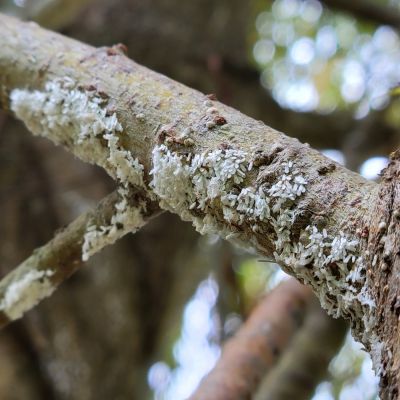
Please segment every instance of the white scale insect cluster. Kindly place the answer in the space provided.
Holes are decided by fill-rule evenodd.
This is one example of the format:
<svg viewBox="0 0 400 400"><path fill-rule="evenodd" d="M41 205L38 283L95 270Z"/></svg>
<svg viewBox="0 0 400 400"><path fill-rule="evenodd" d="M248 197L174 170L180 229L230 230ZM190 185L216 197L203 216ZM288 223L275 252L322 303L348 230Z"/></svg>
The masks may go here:
<svg viewBox="0 0 400 400"><path fill-rule="evenodd" d="M82 260L86 261L93 255L108 245L112 244L129 232L135 232L141 228L145 223L142 215L146 209L146 205L144 202L138 204L133 207L128 205L128 198L129 190L121 186L118 190L121 199L115 206L116 212L112 217L109 225L100 226L94 225L89 225L85 234L82 249Z"/></svg>
<svg viewBox="0 0 400 400"><path fill-rule="evenodd" d="M68 138L73 140L74 152L84 160L102 165L120 184L119 193L122 199L115 207L116 211L111 220L109 226L88 225L82 248L82 258L85 262L92 255L107 245L113 243L119 238L128 232L138 230L143 224L142 213L145 209L143 204L133 207L129 206L128 198L129 192L129 185L138 186L143 186L143 167L140 163L131 153L120 146L120 139L123 129L115 112L108 112L106 100L96 95L96 91L89 91L78 88L76 83L68 78L47 82L43 91L37 90L32 91L21 89L16 89L11 92L11 108L15 113L26 125L35 134L47 137L57 143L62 143ZM106 140L107 149L101 143L101 138Z"/></svg>
<svg viewBox="0 0 400 400"><path fill-rule="evenodd" d="M358 255L359 242L342 231L334 235L310 225L301 232L297 243L292 240L291 233L296 216L302 211L295 208L295 201L306 192L307 180L290 159L283 166L281 174L272 185L264 183L256 187L244 185L246 177L253 165L248 154L240 150L231 149L209 151L202 154L182 156L169 150L165 145L155 146L153 153L152 187L161 200L161 206L177 213L185 220L191 220L200 233L217 233L229 239L240 239L244 232L235 227L247 225L255 232L251 240L256 240L257 234L263 234L263 224L274 228L275 259L313 286L325 308L335 316L357 312L365 316L364 323L367 333L374 322L373 318L368 319L374 304L367 292L365 272L362 258ZM108 226L89 225L84 240L82 251L84 261L105 245L113 242L128 230L137 230L143 223L142 216L143 206L129 207L128 196L130 185L143 186L143 165L119 144L123 129L115 112L107 111L107 101L96 95L96 91L90 91L79 88L69 77L45 83L44 91L16 89L10 93L11 108L33 133L47 137L57 143L64 143L75 148L73 152L84 160L102 165L120 184L121 201L116 205L116 212ZM38 275L28 275L26 282L36 285ZM2 308L12 303L6 297L2 301ZM15 316L21 313L14 309L11 313ZM107 144L106 148L99 139L104 139Z"/></svg>
<svg viewBox="0 0 400 400"><path fill-rule="evenodd" d="M136 230L143 225L143 219L141 215L144 206L132 207L128 203L129 186L143 186L143 167L130 151L123 149L120 144L120 139L123 129L115 112L107 111L107 101L97 95L95 90L88 91L77 87L76 83L69 78L65 78L47 82L43 91L35 90L15 89L10 94L11 108L18 118L22 120L33 133L46 137L57 143L73 140L74 153L84 160L102 165L120 184L119 193L122 199L116 206L116 213L112 218L109 226L101 226L89 225L85 235L82 250L82 259L86 261L90 256L105 246L114 242L120 237L131 230ZM107 148L102 145L101 138L106 140Z"/></svg>
<svg viewBox="0 0 400 400"><path fill-rule="evenodd" d="M37 90L31 91L24 89L15 89L10 93L11 107L17 117L21 119L34 134L46 137L59 144L73 140L74 152L85 161L94 162L101 165L114 177L123 182L128 182L134 185L141 185L143 168L128 150L121 148L118 135L124 130L115 112L108 112L106 100L96 95L96 91L90 91L78 88L76 82L69 78L65 78L47 82L43 91ZM103 138L107 141L108 149L104 149L99 138Z"/></svg>
<svg viewBox="0 0 400 400"><path fill-rule="evenodd" d="M115 113L107 117L107 111L102 105L105 99L95 96L95 92L89 92L77 89L76 84L71 78L65 78L47 82L43 91L36 90L32 91L21 89L15 89L10 93L11 104L11 108L15 113L35 134L62 139L65 128L76 130L77 134L76 143L82 143L84 139L102 134L106 131L121 131L122 127L118 121ZM43 132L39 131L42 129L46 130Z"/></svg>
<svg viewBox="0 0 400 400"><path fill-rule="evenodd" d="M264 183L256 187L244 186L246 175L253 165L246 160L252 157L240 150L216 150L194 155L182 156L170 150L164 144L155 148L153 152L152 187L161 200L161 206L179 214L183 219L192 221L199 233L217 233L229 239L240 237L241 233L234 226L246 224L255 232L262 234L264 224L272 226L275 232L274 244L276 260L312 285L320 297L321 302L331 315L337 316L363 310L361 315L369 315L375 304L366 291L364 263L359 254L359 241L340 231L337 235L331 235L324 229L320 230L315 226L309 226L300 232L300 239L295 243L291 235L295 218L302 211L295 208L295 201L306 192L307 181L298 168L289 160L282 165L282 173L272 185ZM198 216L199 211L205 213L204 218ZM223 215L218 220L216 216L221 214L220 209Z"/></svg>
<svg viewBox="0 0 400 400"><path fill-rule="evenodd" d="M11 320L21 318L24 313L32 308L43 299L51 295L55 288L49 278L55 273L50 270L31 270L9 284L3 298L0 303L0 310L6 314Z"/></svg>

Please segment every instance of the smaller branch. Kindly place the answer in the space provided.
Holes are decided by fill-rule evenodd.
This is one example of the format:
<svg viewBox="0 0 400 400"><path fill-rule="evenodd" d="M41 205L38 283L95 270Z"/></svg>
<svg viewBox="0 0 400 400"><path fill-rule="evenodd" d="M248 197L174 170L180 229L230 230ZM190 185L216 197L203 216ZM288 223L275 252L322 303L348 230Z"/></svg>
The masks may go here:
<svg viewBox="0 0 400 400"><path fill-rule="evenodd" d="M355 18L362 18L378 24L389 25L396 29L400 29L400 14L398 10L393 7L374 3L370 0L354 0L350 1L346 0L322 0L320 1L329 7L352 14Z"/></svg>
<svg viewBox="0 0 400 400"><path fill-rule="evenodd" d="M328 374L328 367L331 360L337 353L342 345L349 325L342 319L334 319L328 316L315 299L305 321L304 325L290 345L276 368L267 375L254 399L257 400L306 400L311 398L316 387Z"/></svg>
<svg viewBox="0 0 400 400"><path fill-rule="evenodd" d="M291 279L282 283L265 298L260 303L254 310L248 319L238 332L225 346L221 357L214 369L204 378L195 394L191 396L189 400L215 400L251 398L265 374L275 366L281 355L304 321L309 306L313 297L310 289Z"/></svg>
<svg viewBox="0 0 400 400"><path fill-rule="evenodd" d="M50 296L59 285L81 267L83 261L129 232L135 232L161 212L157 204L149 199L142 191L135 191L126 198L126 191L120 189L102 200L95 209L82 215L65 228L60 230L51 241L42 247L35 250L32 255L0 281L0 329L12 321L19 318L46 297Z"/></svg>

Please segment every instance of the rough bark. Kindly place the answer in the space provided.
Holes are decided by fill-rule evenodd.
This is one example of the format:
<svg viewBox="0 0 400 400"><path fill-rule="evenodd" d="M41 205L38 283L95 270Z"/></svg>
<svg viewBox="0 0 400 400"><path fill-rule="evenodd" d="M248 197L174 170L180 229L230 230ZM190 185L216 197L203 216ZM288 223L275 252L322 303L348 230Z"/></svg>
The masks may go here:
<svg viewBox="0 0 400 400"><path fill-rule="evenodd" d="M334 148L339 149L346 143L344 151L354 161L352 150L356 145L357 157L361 162L372 156L385 155L399 144L399 131L386 122L384 113L372 112L361 121L354 120L352 111L340 110L324 116L314 112L302 113L283 108L276 102L268 91L260 85L260 73L249 59L248 38L252 36L255 13L259 5L255 2L244 2L236 0L215 3L211 1L195 0L183 4L179 1L152 0L142 1L120 0L114 1L98 0L88 6L80 2L82 11L77 14L75 22L66 25L64 31L69 36L94 45L110 45L123 42L128 48L128 55L136 61L165 74L191 87L216 94L221 101L265 123L318 149ZM28 17L53 29L60 29L70 17L69 8L73 9L78 3L52 0L43 7L44 11L58 7L58 18L44 18L40 9L28 6L18 12L20 17ZM360 143L359 136L352 133L363 130L366 140ZM112 24L113 29L104 29ZM157 51L148 51L156 46ZM354 162L348 167L353 170ZM197 21L189 25L187 21ZM176 9L180 12L170 12Z"/></svg>
<svg viewBox="0 0 400 400"><path fill-rule="evenodd" d="M366 247L366 251L371 260L372 268L368 271L370 284L377 307L377 328L375 333L380 339L377 345L371 347L372 354L376 364L375 367L380 378L381 398L386 399L397 399L400 392L400 337L399 333L400 311L400 232L399 228L400 216L400 152L396 151L391 156L390 164L384 171L378 200L374 205L372 216L368 229L368 243Z"/></svg>
<svg viewBox="0 0 400 400"><path fill-rule="evenodd" d="M124 43L128 48L129 57L146 66L192 87L207 93L215 93L221 101L256 119L260 119L269 125L318 149L340 149L352 134L360 125L368 138L368 146L357 140L357 154L364 160L377 154L386 155L399 141L398 130L386 123L383 113L372 112L361 121L356 121L351 111L341 110L324 116L313 112L301 113L280 107L268 91L260 83L260 72L251 62L249 54L249 38L252 34L257 2L234 0L215 3L211 1L197 0L183 3L179 0L151 0L144 1L118 0L111 2L104 0L99 0L84 11L73 25L67 27L66 35L94 45L112 45L116 43ZM111 20L114 28L106 31L103 27L110 24ZM157 51L150 51L157 47Z"/></svg>
<svg viewBox="0 0 400 400"><path fill-rule="evenodd" d="M370 205L377 200L378 185L371 183L335 164L310 148L204 95L141 67L126 58L119 47L98 50L28 24L1 15L3 34L0 40L1 96L3 105L9 108L11 95L11 107L34 133L46 136L58 144L62 144L82 159L102 166L114 179L130 178L121 173L120 165L112 157L112 151L122 152L131 164L131 172L137 172L139 160L144 167L144 187L151 179L152 183L147 189L158 195L161 205L192 221L201 232L214 232L254 247L267 257L275 257L288 272L311 285L322 303L331 313L351 318L354 331L369 348L380 348L382 337L376 334L375 304L370 297L371 277L365 283L365 272L370 266L360 246L367 236L362 224L368 220ZM40 99L47 107L70 93L83 97L102 118L104 123L119 122L105 131L91 133L83 130L87 113L69 116L66 121L53 114L54 108L44 112L35 108L34 99ZM72 112L61 101L56 107L63 107L67 115ZM376 364L378 360L377 351L371 351ZM120 140L121 144L114 150L113 143Z"/></svg>

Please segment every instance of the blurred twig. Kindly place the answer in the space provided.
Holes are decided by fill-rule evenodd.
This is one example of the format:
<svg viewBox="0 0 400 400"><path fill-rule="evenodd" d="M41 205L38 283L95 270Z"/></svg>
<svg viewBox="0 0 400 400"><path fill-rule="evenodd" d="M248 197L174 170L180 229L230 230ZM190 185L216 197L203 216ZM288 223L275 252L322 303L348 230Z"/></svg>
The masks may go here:
<svg viewBox="0 0 400 400"><path fill-rule="evenodd" d="M328 316L315 299L304 325L286 351L277 367L267 375L258 392L254 400L305 400L310 399L313 392L322 379L327 376L329 363L338 351L343 342L349 325L343 319L334 319Z"/></svg>
<svg viewBox="0 0 400 400"><path fill-rule="evenodd" d="M222 355L214 369L203 380L194 395L189 400L215 400L250 398L255 393L262 378L278 361L304 320L313 297L310 290L293 279L291 279L282 283L260 302L251 314L249 318L236 334L224 347Z"/></svg>

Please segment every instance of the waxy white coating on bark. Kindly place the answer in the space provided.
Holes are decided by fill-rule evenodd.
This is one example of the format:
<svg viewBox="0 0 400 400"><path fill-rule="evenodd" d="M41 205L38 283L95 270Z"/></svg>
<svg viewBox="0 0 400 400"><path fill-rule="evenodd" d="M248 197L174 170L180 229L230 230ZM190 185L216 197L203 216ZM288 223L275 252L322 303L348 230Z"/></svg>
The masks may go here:
<svg viewBox="0 0 400 400"><path fill-rule="evenodd" d="M111 217L110 225L104 226L89 225L84 236L84 241L82 247L82 260L86 261L93 255L108 245L112 244L129 232L135 232L143 226L146 225L142 215L146 210L146 206L144 202L138 204L133 207L128 204L128 197L129 191L125 188L119 188L118 191L121 196L121 201L115 205L116 213Z"/></svg>
<svg viewBox="0 0 400 400"><path fill-rule="evenodd" d="M181 156L163 145L155 147L153 152L152 187L161 200L161 206L179 214L183 219L192 221L197 230L202 233L217 233L222 236L252 244L261 249L256 236L266 234L265 226L272 227L275 259L297 276L313 286L323 306L334 316L354 314L362 317L366 338L375 322L371 312L375 306L367 291L364 262L359 254L359 240L343 232L331 233L312 225L308 226L300 232L299 239L294 241L292 237L293 223L302 211L296 208L296 200L306 192L307 179L291 160L287 160L283 165L281 174L273 184L263 183L257 186L244 186L244 181L254 161L250 155L240 150L215 150L193 155ZM143 167L133 155L119 145L119 138L122 128L116 114L107 110L107 102L92 92L80 88L68 78L46 83L44 91L13 90L10 95L12 111L36 134L48 137L57 143L64 143L65 130L73 130L73 143L68 144L79 158L102 166L121 183L122 190L127 190L128 185L143 185ZM82 251L84 260L105 245L113 242L125 233L125 227L136 229L142 224L139 209L128 209L126 199L120 202L109 226L96 227L92 225L88 227ZM249 238L239 227L249 226L255 234ZM101 142L100 138L106 139L107 147ZM210 122L206 127L213 129ZM124 229L119 229L121 223Z"/></svg>
<svg viewBox="0 0 400 400"><path fill-rule="evenodd" d="M10 94L11 108L17 117L22 120L25 124L34 134L46 137L58 144L64 144L66 136L73 137L74 143L66 143L74 148L74 154L78 156L85 161L97 164L104 167L110 175L121 182L136 185L143 185L142 177L143 167L133 156L130 151L122 148L119 142L119 135L124 131L116 113L107 109L107 101L98 95L95 90L87 90L80 88L71 78L65 78L47 82L43 90L14 89ZM108 148L103 147L100 138L106 139ZM65 135L66 131L73 131L73 135Z"/></svg>
<svg viewBox="0 0 400 400"><path fill-rule="evenodd" d="M50 270L31 270L14 281L8 286L4 296L0 303L0 311L4 312L11 320L21 318L24 313L32 308L43 299L51 295L55 289L49 278L55 273Z"/></svg>
<svg viewBox="0 0 400 400"><path fill-rule="evenodd" d="M360 250L359 240L341 231L336 234L331 234L325 229L319 229L315 226L308 226L300 232L298 242L292 239L293 224L296 218L302 211L296 208L296 200L306 192L308 181L290 159L282 165L281 175L272 183L261 183L256 187L243 184L252 165L250 155L240 150L216 150L194 155L182 156L170 150L164 144L153 149L152 189L161 199L160 206L179 214L183 219L192 221L199 233L217 233L226 238L240 239L243 234L236 226L249 225L253 231L262 234L266 224L273 227L275 233L272 241L275 248L274 256L277 261L313 286L320 297L320 301L330 314L336 317L357 312L364 316L364 322L368 331L371 327L370 315L375 306L374 302L367 293L366 273L363 261L359 254ZM198 216L198 210L206 214L203 218Z"/></svg>
<svg viewBox="0 0 400 400"><path fill-rule="evenodd" d="M86 138L99 135L105 132L111 132L122 131L122 126L118 121L115 113L108 116L106 108L102 106L104 99L97 97L93 91L92 92L77 89L74 81L69 78L65 78L47 82L43 91L36 90L32 91L21 89L15 89L10 93L11 104L11 108L15 113L34 133L46 136L46 132L42 133L38 132L39 127L51 132L53 134L61 135L65 127L72 126L78 132L77 143L82 143Z"/></svg>

